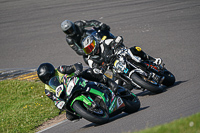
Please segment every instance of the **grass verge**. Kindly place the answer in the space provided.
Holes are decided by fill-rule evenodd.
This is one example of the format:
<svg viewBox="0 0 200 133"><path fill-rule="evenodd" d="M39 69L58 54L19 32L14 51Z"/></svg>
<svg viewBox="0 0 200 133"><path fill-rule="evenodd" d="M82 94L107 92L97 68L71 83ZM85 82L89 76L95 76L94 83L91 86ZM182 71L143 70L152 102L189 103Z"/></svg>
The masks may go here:
<svg viewBox="0 0 200 133"><path fill-rule="evenodd" d="M198 113L193 115L192 115L188 117L177 119L179 120L175 120L169 123L153 127L154 128L150 128L143 130L142 130L138 132L133 132L136 133L200 133L200 113Z"/></svg>
<svg viewBox="0 0 200 133"><path fill-rule="evenodd" d="M40 82L21 81L17 80L2 80L4 81L0 81L0 126L1 124L0 131L2 133L17 133L22 132L35 132L35 129L44 122L58 115L59 111L54 105L54 103L47 97L46 96L44 92L44 85Z"/></svg>

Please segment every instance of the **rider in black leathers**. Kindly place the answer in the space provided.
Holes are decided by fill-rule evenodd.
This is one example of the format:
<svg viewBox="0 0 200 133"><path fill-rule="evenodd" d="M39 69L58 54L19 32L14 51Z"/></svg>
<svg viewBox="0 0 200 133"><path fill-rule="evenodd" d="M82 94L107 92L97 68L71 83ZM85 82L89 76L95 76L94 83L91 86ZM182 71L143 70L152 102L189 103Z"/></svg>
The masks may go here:
<svg viewBox="0 0 200 133"><path fill-rule="evenodd" d="M103 23L96 20L92 20L88 21L86 20L82 20L74 22L74 23L69 20L66 20L61 23L61 28L66 35L66 40L69 46L79 55L85 55L85 54L82 49L81 44L82 40L87 36L86 32L88 31L87 27L92 27L99 28L102 32L103 30L103 34L109 37L109 36L113 36L109 33L110 29L111 28L107 25Z"/></svg>
<svg viewBox="0 0 200 133"><path fill-rule="evenodd" d="M64 100L57 97L56 98L55 91L49 85L48 83L51 78L55 76L59 76L62 77L66 74L71 77L72 76L80 76L88 80L97 82L102 83L108 86L109 87L116 93L117 90L119 86L112 80L106 77L105 75L101 74L95 74L90 68L83 71L83 67L81 63L77 63L73 65L68 66L64 65L59 66L56 70L53 65L49 63L43 63L38 67L37 72L37 74L39 78L45 85L45 94L54 102L56 107L61 110L66 110L66 111L66 115L67 119L71 120L71 121L79 119L79 117L75 115L74 115L68 111L67 111L65 107L65 102Z"/></svg>
<svg viewBox="0 0 200 133"><path fill-rule="evenodd" d="M87 33L91 29L87 29L87 27L93 27L101 30L101 33L100 33L103 38L104 34L108 38L114 38L114 36L108 31L110 31L110 27L104 23L100 22L96 20L92 20L86 21L88 20L82 20L74 22L74 23L69 20L65 20L61 23L61 27L62 31L66 34L66 41L71 48L79 55L82 55L85 62L87 65L87 60L86 60L88 56L85 54L81 45L82 40L87 36L88 36Z"/></svg>
<svg viewBox="0 0 200 133"><path fill-rule="evenodd" d="M89 56L88 57L87 62L88 60L88 64L91 68L104 69L103 67L105 63L110 63L110 61L112 57L114 54L114 50L120 49L123 47L125 47L123 43L123 38L120 36L116 36L116 38L114 39L108 39L104 41L102 41L99 45L98 42L95 38L96 37L88 37L90 36L86 37L82 44L82 45L86 45L85 47L88 47L90 44L87 43L90 42L88 43L92 42L94 40L98 45L92 49L91 53L84 53ZM135 46L130 48L129 49L129 54L135 55L140 57L142 61L143 60L150 60L154 61L155 64L159 64L161 63L161 59L159 58L154 58L146 54L140 47ZM84 46L82 46L83 48L84 49ZM83 44L86 43L88 44Z"/></svg>

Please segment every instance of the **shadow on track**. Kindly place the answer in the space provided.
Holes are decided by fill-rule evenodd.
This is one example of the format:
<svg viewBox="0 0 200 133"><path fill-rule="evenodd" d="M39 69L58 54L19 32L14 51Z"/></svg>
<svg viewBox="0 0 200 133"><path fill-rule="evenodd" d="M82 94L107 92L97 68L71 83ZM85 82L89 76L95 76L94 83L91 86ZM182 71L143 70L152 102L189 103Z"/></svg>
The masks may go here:
<svg viewBox="0 0 200 133"><path fill-rule="evenodd" d="M162 87L163 91L164 92L160 92L163 93L169 90L169 89L179 85L183 83L189 81L187 80L185 81L179 81L175 82L173 86L168 87L164 86ZM148 96L153 95L157 95L161 93L158 93L158 94L148 91L149 90L144 90L146 91L143 91L139 93L136 94L136 96L143 96L150 95Z"/></svg>
<svg viewBox="0 0 200 133"><path fill-rule="evenodd" d="M106 124L122 118L128 116L132 114L125 113L124 112L122 113L117 115L110 118L108 122L104 124ZM186 81L176 81L174 85L169 87L163 86L162 89L163 87L163 92L160 93L163 93L167 91L167 90L181 84L181 83L188 82ZM153 93L147 90L144 91L136 94L138 96L155 95L159 95L154 93ZM86 125L80 129L86 129L92 127L96 127L101 126L103 125L99 125L94 123L89 123L91 124ZM148 106L140 108L137 112L134 112L137 113L139 111L145 110L146 109L150 107L151 106ZM132 115L133 114L134 114L133 112Z"/></svg>
<svg viewBox="0 0 200 133"><path fill-rule="evenodd" d="M137 112L129 114L128 113L124 113L124 112L115 116L111 117L107 123L104 123L106 124L111 122L122 118L136 113L140 111L144 110L150 107L151 106L148 106L140 108ZM104 125L104 124L100 125L93 123L89 123L91 124L86 125L83 127L81 128L84 129L92 127L96 127Z"/></svg>

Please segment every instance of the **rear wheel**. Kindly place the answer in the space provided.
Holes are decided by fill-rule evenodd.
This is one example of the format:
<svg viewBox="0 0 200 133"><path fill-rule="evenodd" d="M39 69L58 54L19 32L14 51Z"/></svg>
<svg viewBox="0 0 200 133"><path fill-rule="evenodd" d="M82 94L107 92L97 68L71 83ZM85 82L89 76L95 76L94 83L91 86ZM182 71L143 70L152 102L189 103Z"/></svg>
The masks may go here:
<svg viewBox="0 0 200 133"><path fill-rule="evenodd" d="M95 108L95 109L84 104L83 102L79 101L75 101L73 105L73 109L80 115L87 120L97 124L103 124L107 122L108 122L109 118L109 117L106 111L101 108L102 107Z"/></svg>
<svg viewBox="0 0 200 133"><path fill-rule="evenodd" d="M134 73L131 75L131 79L137 84L143 88L148 90L154 93L160 93L164 90L162 88L155 84L154 83L153 81L147 81L149 80L145 77L141 75L140 76L136 73ZM150 83L151 82L153 83Z"/></svg>

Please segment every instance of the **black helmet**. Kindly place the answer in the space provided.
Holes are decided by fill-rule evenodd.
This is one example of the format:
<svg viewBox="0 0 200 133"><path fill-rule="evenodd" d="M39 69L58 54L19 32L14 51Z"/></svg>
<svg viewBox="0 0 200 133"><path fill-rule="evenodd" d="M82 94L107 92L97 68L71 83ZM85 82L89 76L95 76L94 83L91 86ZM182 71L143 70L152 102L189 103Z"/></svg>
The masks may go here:
<svg viewBox="0 0 200 133"><path fill-rule="evenodd" d="M61 28L65 34L69 35L67 36L72 36L76 34L76 31L74 23L69 20L66 20L61 23Z"/></svg>
<svg viewBox="0 0 200 133"><path fill-rule="evenodd" d="M44 63L40 65L37 70L37 74L39 78L43 83L48 84L49 80L55 75L55 69L53 65L49 63Z"/></svg>

